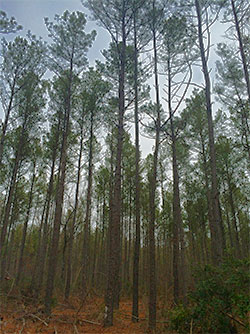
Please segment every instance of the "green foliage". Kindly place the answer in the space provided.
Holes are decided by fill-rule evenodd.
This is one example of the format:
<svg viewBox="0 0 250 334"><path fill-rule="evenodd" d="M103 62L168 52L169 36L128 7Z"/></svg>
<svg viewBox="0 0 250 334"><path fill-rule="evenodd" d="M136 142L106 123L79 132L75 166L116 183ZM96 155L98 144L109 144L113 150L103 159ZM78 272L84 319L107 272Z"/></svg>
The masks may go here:
<svg viewBox="0 0 250 334"><path fill-rule="evenodd" d="M14 17L8 18L6 13L4 11L0 10L0 33L14 33L22 29L22 26L17 24L17 23Z"/></svg>
<svg viewBox="0 0 250 334"><path fill-rule="evenodd" d="M178 333L185 333L189 332L192 323L193 332L206 333L237 333L236 326L237 324L242 328L249 329L247 322L247 313L250 309L250 303L248 291L250 281L249 268L250 262L247 260L238 260L229 258L219 267L205 266L205 268L197 270L196 276L197 280L196 289L189 294L189 301L187 306L179 305L171 312L171 328L178 331Z"/></svg>

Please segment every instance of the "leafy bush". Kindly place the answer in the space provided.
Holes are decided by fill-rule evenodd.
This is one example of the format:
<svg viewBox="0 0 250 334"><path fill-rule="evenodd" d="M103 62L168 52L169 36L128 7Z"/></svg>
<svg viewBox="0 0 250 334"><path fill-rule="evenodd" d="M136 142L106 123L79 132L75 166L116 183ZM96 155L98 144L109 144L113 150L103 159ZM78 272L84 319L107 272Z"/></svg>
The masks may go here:
<svg viewBox="0 0 250 334"><path fill-rule="evenodd" d="M192 325L192 333L237 333L237 328L242 328L244 333L250 328L247 322L247 314L250 310L249 289L250 284L249 267L249 261L245 260L228 259L219 267L207 266L201 270L197 270L196 275L197 284L194 291L189 294L187 306L179 305L171 312L171 327L179 333L189 333Z"/></svg>

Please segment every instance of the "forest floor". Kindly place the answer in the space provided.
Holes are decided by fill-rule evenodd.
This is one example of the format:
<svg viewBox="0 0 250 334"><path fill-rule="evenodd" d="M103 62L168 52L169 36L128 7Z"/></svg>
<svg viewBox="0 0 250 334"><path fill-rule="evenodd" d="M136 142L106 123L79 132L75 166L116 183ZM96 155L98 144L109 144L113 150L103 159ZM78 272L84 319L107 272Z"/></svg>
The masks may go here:
<svg viewBox="0 0 250 334"><path fill-rule="evenodd" d="M115 311L114 316L114 326L106 328L103 327L104 305L103 298L96 297L88 299L84 304L80 302L79 298L70 298L69 302L62 301L58 301L57 306L53 308L53 312L48 319L42 311L42 307L34 304L25 302L25 300L10 300L5 304L2 303L1 312L1 316L0 333L7 334L81 334L95 333L99 334L132 334L147 333L146 305L141 301L139 306L140 310L139 317L141 321L134 323L131 320L132 301L121 299L119 311ZM160 329L158 333L163 333Z"/></svg>

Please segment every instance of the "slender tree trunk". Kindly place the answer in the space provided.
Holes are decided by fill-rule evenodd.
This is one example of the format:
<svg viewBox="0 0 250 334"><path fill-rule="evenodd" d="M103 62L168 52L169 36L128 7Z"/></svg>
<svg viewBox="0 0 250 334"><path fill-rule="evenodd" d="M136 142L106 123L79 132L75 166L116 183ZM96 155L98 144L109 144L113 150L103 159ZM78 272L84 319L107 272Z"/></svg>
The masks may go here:
<svg viewBox="0 0 250 334"><path fill-rule="evenodd" d="M16 280L16 284L20 284L19 283L21 277L23 266L23 256L25 245L26 238L27 232L28 223L30 216L30 212L32 204L33 196L33 190L35 181L36 173L36 162L34 162L33 170L33 175L31 183L31 187L30 189L28 206L27 210L26 217L23 228L22 239L21 243L19 259L18 266L17 276Z"/></svg>
<svg viewBox="0 0 250 334"><path fill-rule="evenodd" d="M209 185L209 174L208 170L206 157L205 150L205 145L203 136L200 134L201 141L201 145L202 151L201 151L203 162L203 170L204 174L206 191L206 195L208 211L208 221L211 234L213 229L213 213L212 206L211 191ZM212 253L212 250L211 251Z"/></svg>
<svg viewBox="0 0 250 334"><path fill-rule="evenodd" d="M231 209L232 216L233 222L234 235L235 243L235 247L236 247L235 251L239 259L241 256L241 247L239 238L239 234L237 224L236 213L234 201L233 196L232 184L230 178L230 176L228 170L227 171L227 179L229 195L229 202ZM227 169L227 166L226 167Z"/></svg>
<svg viewBox="0 0 250 334"><path fill-rule="evenodd" d="M212 258L213 264L217 265L221 262L223 254L223 236L221 216L220 211L219 198L219 194L217 182L216 160L214 140L214 132L212 114L211 91L210 79L209 74L205 52L204 44L203 40L202 21L200 4L198 0L195 0L196 11L197 15L198 23L198 36L199 40L200 52L205 83L206 106L207 110L208 129L209 135L210 161L211 169L211 173L212 187L211 196L213 212L213 220L211 223L211 246Z"/></svg>
<svg viewBox="0 0 250 334"><path fill-rule="evenodd" d="M92 202L91 197L92 193L93 173L93 152L94 138L93 127L94 123L94 118L93 111L91 111L91 121L90 132L89 145L88 168L88 180L86 206L86 213L84 225L83 248L83 254L82 252L83 259L83 263L82 284L83 298L86 298L87 294L88 277L89 269L89 246L90 248L89 241L90 226L91 214L91 206Z"/></svg>
<svg viewBox="0 0 250 334"><path fill-rule="evenodd" d="M108 268L108 280L105 300L106 308L106 312L104 322L104 326L113 326L113 314L115 297L119 296L120 282L120 260L121 256L120 243L120 231L121 209L121 167L123 143L124 129L125 96L124 95L125 69L126 36L125 25L125 10L123 10L122 25L122 39L120 51L119 88L119 115L118 126L117 141L116 160L115 177L114 190L112 202L112 213L109 237Z"/></svg>
<svg viewBox="0 0 250 334"><path fill-rule="evenodd" d="M236 29L239 45L240 53L242 61L243 68L244 74L245 79L246 83L248 98L249 104L250 102L250 84L248 68L246 56L242 39L242 35L240 29L240 25L239 20L237 15L237 11L235 5L235 0L231 0L231 4L234 18L235 29Z"/></svg>
<svg viewBox="0 0 250 334"><path fill-rule="evenodd" d="M8 227L7 240L9 240L10 233L12 235L11 231L13 230L13 226L16 221L18 220L19 214L19 209L17 206L18 197L17 194L17 186L16 184L15 190L12 207L10 215L11 216L9 225ZM11 242L9 246L9 244L4 247L3 252L1 263L1 272L2 272L4 276L5 274L6 267L8 271L9 270L8 268L10 264L11 260L14 264L13 258L14 260L15 256L11 256L12 250L12 246ZM15 273L14 267L13 266L13 276Z"/></svg>
<svg viewBox="0 0 250 334"><path fill-rule="evenodd" d="M51 204L51 200L54 184L54 177L56 160L57 152L57 146L55 145L52 152L52 162L50 172L50 177L45 202L45 216L42 215L41 222L42 232L41 241L41 245L38 249L37 258L36 264L34 272L35 278L33 286L35 292L35 296L38 297L43 283L44 275L45 261L47 252L48 244L48 235L49 225L48 227L50 208ZM57 127L56 137L55 142L57 145L59 138L60 118ZM44 217L44 222L43 220Z"/></svg>
<svg viewBox="0 0 250 334"><path fill-rule="evenodd" d="M140 194L140 156L139 133L139 128L138 105L138 60L137 39L136 16L136 12L134 12L134 87L135 101L134 105L135 137L135 142L136 158L135 165L136 163L135 178L135 214L136 220L135 227L136 225L135 236L134 252L133 265L133 292L132 315L132 321L137 323L139 316L139 306L138 308L139 300L139 270L140 248Z"/></svg>
<svg viewBox="0 0 250 334"><path fill-rule="evenodd" d="M98 249L99 239L99 232L97 224L96 223L95 232L94 244L93 261L92 271L91 280L91 286L94 287L95 285L95 280L96 274L95 276L96 268L96 262Z"/></svg>
<svg viewBox="0 0 250 334"><path fill-rule="evenodd" d="M14 165L9 189L7 202L5 208L2 226L1 232L0 245L0 261L1 259L3 254L3 249L5 242L6 234L8 226L11 207L14 191L16 184L17 173L19 168L23 148L24 144L25 126L25 124L24 123L22 130L17 149L15 157ZM3 277L4 273L1 268L1 270L0 281Z"/></svg>
<svg viewBox="0 0 250 334"><path fill-rule="evenodd" d="M63 227L63 241L62 254L62 258L61 275L61 280L64 284L65 280L65 274L66 260L67 246L68 242L67 233L67 226L69 223L71 216L70 214L69 217Z"/></svg>
<svg viewBox="0 0 250 334"><path fill-rule="evenodd" d="M48 267L48 272L46 288L45 301L45 313L50 315L51 311L52 298L54 286L54 281L56 272L57 262L57 255L59 239L60 229L62 214L64 194L65 180L66 171L67 155L67 144L69 132L70 123L71 101L71 90L73 70L73 56L72 56L70 68L69 84L68 93L65 109L64 130L62 141L61 153L60 160L59 175L56 194L56 201L55 214L53 226L53 231L50 249Z"/></svg>
<svg viewBox="0 0 250 334"><path fill-rule="evenodd" d="M1 136L0 143L0 166L2 163L3 151L6 134L9 121L10 114L12 107L14 96L15 94L16 78L15 76L11 88L10 98L9 102L5 118L4 122L2 126Z"/></svg>
<svg viewBox="0 0 250 334"><path fill-rule="evenodd" d="M156 305L157 301L156 282L156 273L155 250L155 214L156 206L155 199L157 179L157 173L158 159L160 139L160 126L161 122L160 115L160 98L159 93L158 70L158 65L157 44L156 39L155 16L155 0L153 2L153 31L152 29L153 37L154 66L155 91L156 95L157 118L155 124L156 128L155 139L155 144L153 160L153 167L152 174L150 180L149 204L150 208L149 231L149 306L149 320L148 322L149 332L153 333L156 328Z"/></svg>
<svg viewBox="0 0 250 334"><path fill-rule="evenodd" d="M249 118L249 105L245 105L247 106L242 106L242 111L241 109L240 115L242 127L242 142L244 137L245 137L245 143L243 143L243 146L246 151L247 151L249 160L250 160L250 151L249 136L250 130L248 118Z"/></svg>
<svg viewBox="0 0 250 334"><path fill-rule="evenodd" d="M33 269L31 282L30 287L33 291L34 290L36 282L37 276L37 268L39 260L41 253L41 244L43 225L44 219L47 203L45 199L45 201L43 205L43 207L40 224L39 227L38 233L37 250L36 254L35 263Z"/></svg>
<svg viewBox="0 0 250 334"><path fill-rule="evenodd" d="M172 162L173 184L173 269L174 291L174 301L176 304L179 302L180 294L180 261L180 229L182 222L180 205L179 188L179 178L177 166L176 147L176 140L173 119L171 101L171 93L172 85L170 65L170 61L168 58L168 70L167 68L168 74L168 103L170 122L171 131L172 151Z"/></svg>
<svg viewBox="0 0 250 334"><path fill-rule="evenodd" d="M72 259L73 248L74 234L78 205L79 195L79 191L81 175L81 167L83 148L83 129L81 129L80 149L79 152L78 160L77 177L76 187L75 198L74 211L72 221L70 224L70 232L68 249L67 262L67 273L65 291L65 299L67 300L69 297L70 293L70 289L72 277Z"/></svg>
<svg viewBox="0 0 250 334"><path fill-rule="evenodd" d="M201 239L202 247L204 254L204 264L208 263L209 258L209 254L207 242L207 237L206 226L204 214L202 215L201 226L201 235L202 233Z"/></svg>
<svg viewBox="0 0 250 334"><path fill-rule="evenodd" d="M8 250L7 259L7 271L10 272L12 271L13 253L14 244L15 238L15 232L16 232L15 228L12 228L10 239Z"/></svg>

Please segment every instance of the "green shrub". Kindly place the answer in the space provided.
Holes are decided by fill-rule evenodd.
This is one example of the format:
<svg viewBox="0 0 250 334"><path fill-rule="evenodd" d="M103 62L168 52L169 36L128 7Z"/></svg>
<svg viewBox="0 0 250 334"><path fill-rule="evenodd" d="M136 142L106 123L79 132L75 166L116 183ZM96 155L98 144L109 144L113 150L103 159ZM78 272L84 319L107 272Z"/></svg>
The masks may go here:
<svg viewBox="0 0 250 334"><path fill-rule="evenodd" d="M197 283L194 290L188 295L188 302L186 306L180 305L173 310L171 314L171 328L178 331L178 333L186 333L190 332L191 323L193 328L193 333L237 333L237 327L243 328L244 334L249 328L247 321L247 314L250 310L249 291L250 282L249 271L249 261L245 260L226 259L224 263L219 267L207 266L201 270L197 270L196 275L195 274Z"/></svg>

